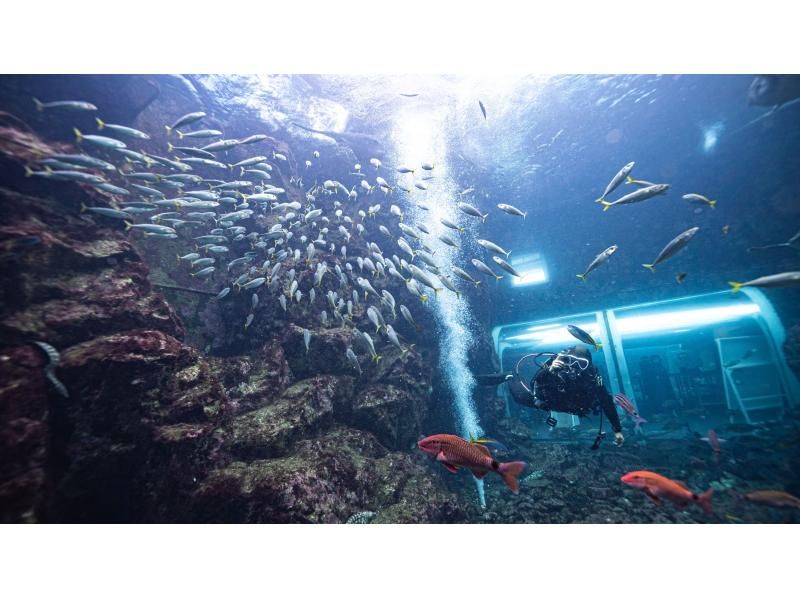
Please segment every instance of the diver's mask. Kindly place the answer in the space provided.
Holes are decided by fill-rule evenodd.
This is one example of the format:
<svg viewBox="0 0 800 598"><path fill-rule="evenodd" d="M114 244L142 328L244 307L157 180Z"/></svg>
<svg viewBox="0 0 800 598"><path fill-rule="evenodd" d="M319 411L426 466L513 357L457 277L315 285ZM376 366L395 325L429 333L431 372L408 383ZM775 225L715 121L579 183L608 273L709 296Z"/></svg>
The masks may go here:
<svg viewBox="0 0 800 598"><path fill-rule="evenodd" d="M589 359L578 357L566 351L562 351L557 354L553 362L553 365L558 364L562 366L562 369L577 373L577 370L584 371L588 368L590 364Z"/></svg>

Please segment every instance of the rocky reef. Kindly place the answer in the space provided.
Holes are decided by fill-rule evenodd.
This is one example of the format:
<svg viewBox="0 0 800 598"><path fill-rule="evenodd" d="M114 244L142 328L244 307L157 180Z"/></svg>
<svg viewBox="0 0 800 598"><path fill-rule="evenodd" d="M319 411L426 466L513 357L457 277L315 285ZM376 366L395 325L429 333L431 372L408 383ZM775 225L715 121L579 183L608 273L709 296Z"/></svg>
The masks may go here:
<svg viewBox="0 0 800 598"><path fill-rule="evenodd" d="M3 522L166 522L344 522L356 512L376 512L373 522L440 522L464 520L467 507L460 497L446 488L431 466L413 449L425 423L435 357L418 352L387 351L377 363L365 363L359 377L343 356L351 341L348 329L310 325L310 314L263 319L273 324L225 337L219 325L221 354L207 354L189 344L184 326L171 303L152 284L148 256L119 226L81 214L81 205L110 206L111 198L93 187L23 177L25 162L67 147L50 145L14 122L0 131L1 200L15 208L0 215L2 294L0 305L0 448L5 456L0 471L0 517ZM54 373L68 394L58 394L47 377L48 356L34 341L50 343L61 355ZM303 326L314 330L307 352L303 341ZM205 326L226 321L224 314Z"/></svg>

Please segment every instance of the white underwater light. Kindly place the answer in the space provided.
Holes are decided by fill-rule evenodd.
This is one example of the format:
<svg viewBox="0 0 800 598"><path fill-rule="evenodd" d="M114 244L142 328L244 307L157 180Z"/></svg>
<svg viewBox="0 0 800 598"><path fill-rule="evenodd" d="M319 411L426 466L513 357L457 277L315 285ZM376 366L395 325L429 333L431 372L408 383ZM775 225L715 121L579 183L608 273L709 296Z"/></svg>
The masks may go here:
<svg viewBox="0 0 800 598"><path fill-rule="evenodd" d="M756 314L760 311L758 305L751 303L682 310L664 311L650 315L625 316L617 318L618 331L622 334L641 334L660 331L691 328L697 326L705 326Z"/></svg>
<svg viewBox="0 0 800 598"><path fill-rule="evenodd" d="M548 274L544 260L540 253L534 253L512 258L510 264L522 275L519 277L512 277L512 286L525 286L544 283L549 280Z"/></svg>

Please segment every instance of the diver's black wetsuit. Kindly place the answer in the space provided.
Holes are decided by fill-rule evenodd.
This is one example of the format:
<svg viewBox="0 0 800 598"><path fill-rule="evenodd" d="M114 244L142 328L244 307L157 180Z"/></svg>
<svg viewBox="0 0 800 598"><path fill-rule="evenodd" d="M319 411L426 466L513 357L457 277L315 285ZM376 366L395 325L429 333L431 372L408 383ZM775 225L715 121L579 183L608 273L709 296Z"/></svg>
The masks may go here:
<svg viewBox="0 0 800 598"><path fill-rule="evenodd" d="M506 382L512 396L517 403L527 407L584 416L597 413L601 410L610 423L615 435L615 443L619 446L624 440L620 421L612 398L604 386L602 379L597 370L592 364L591 354L582 346L573 346L557 354L552 354L530 381L530 386L526 385L521 378L517 369L513 372L508 373L477 376L479 383L486 385L494 385ZM549 354L531 354L522 358L544 356Z"/></svg>
<svg viewBox="0 0 800 598"><path fill-rule="evenodd" d="M534 392L512 392L513 397L518 404L539 409L573 414L579 416L585 416L602 410L615 433L622 432L621 424L612 398L605 388L601 377L591 362L584 370L575 365L570 368L552 370L552 365L557 356L552 356L543 366L532 379L530 388Z"/></svg>

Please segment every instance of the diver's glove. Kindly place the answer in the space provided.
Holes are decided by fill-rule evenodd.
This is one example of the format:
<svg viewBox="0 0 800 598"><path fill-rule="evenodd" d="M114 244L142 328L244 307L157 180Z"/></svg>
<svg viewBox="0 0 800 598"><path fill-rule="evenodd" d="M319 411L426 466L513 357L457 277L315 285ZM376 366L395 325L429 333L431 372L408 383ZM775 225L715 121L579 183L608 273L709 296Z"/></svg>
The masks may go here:
<svg viewBox="0 0 800 598"><path fill-rule="evenodd" d="M620 432L615 432L614 437L614 442L617 447L621 447L623 444L625 439L624 438L623 434Z"/></svg>

